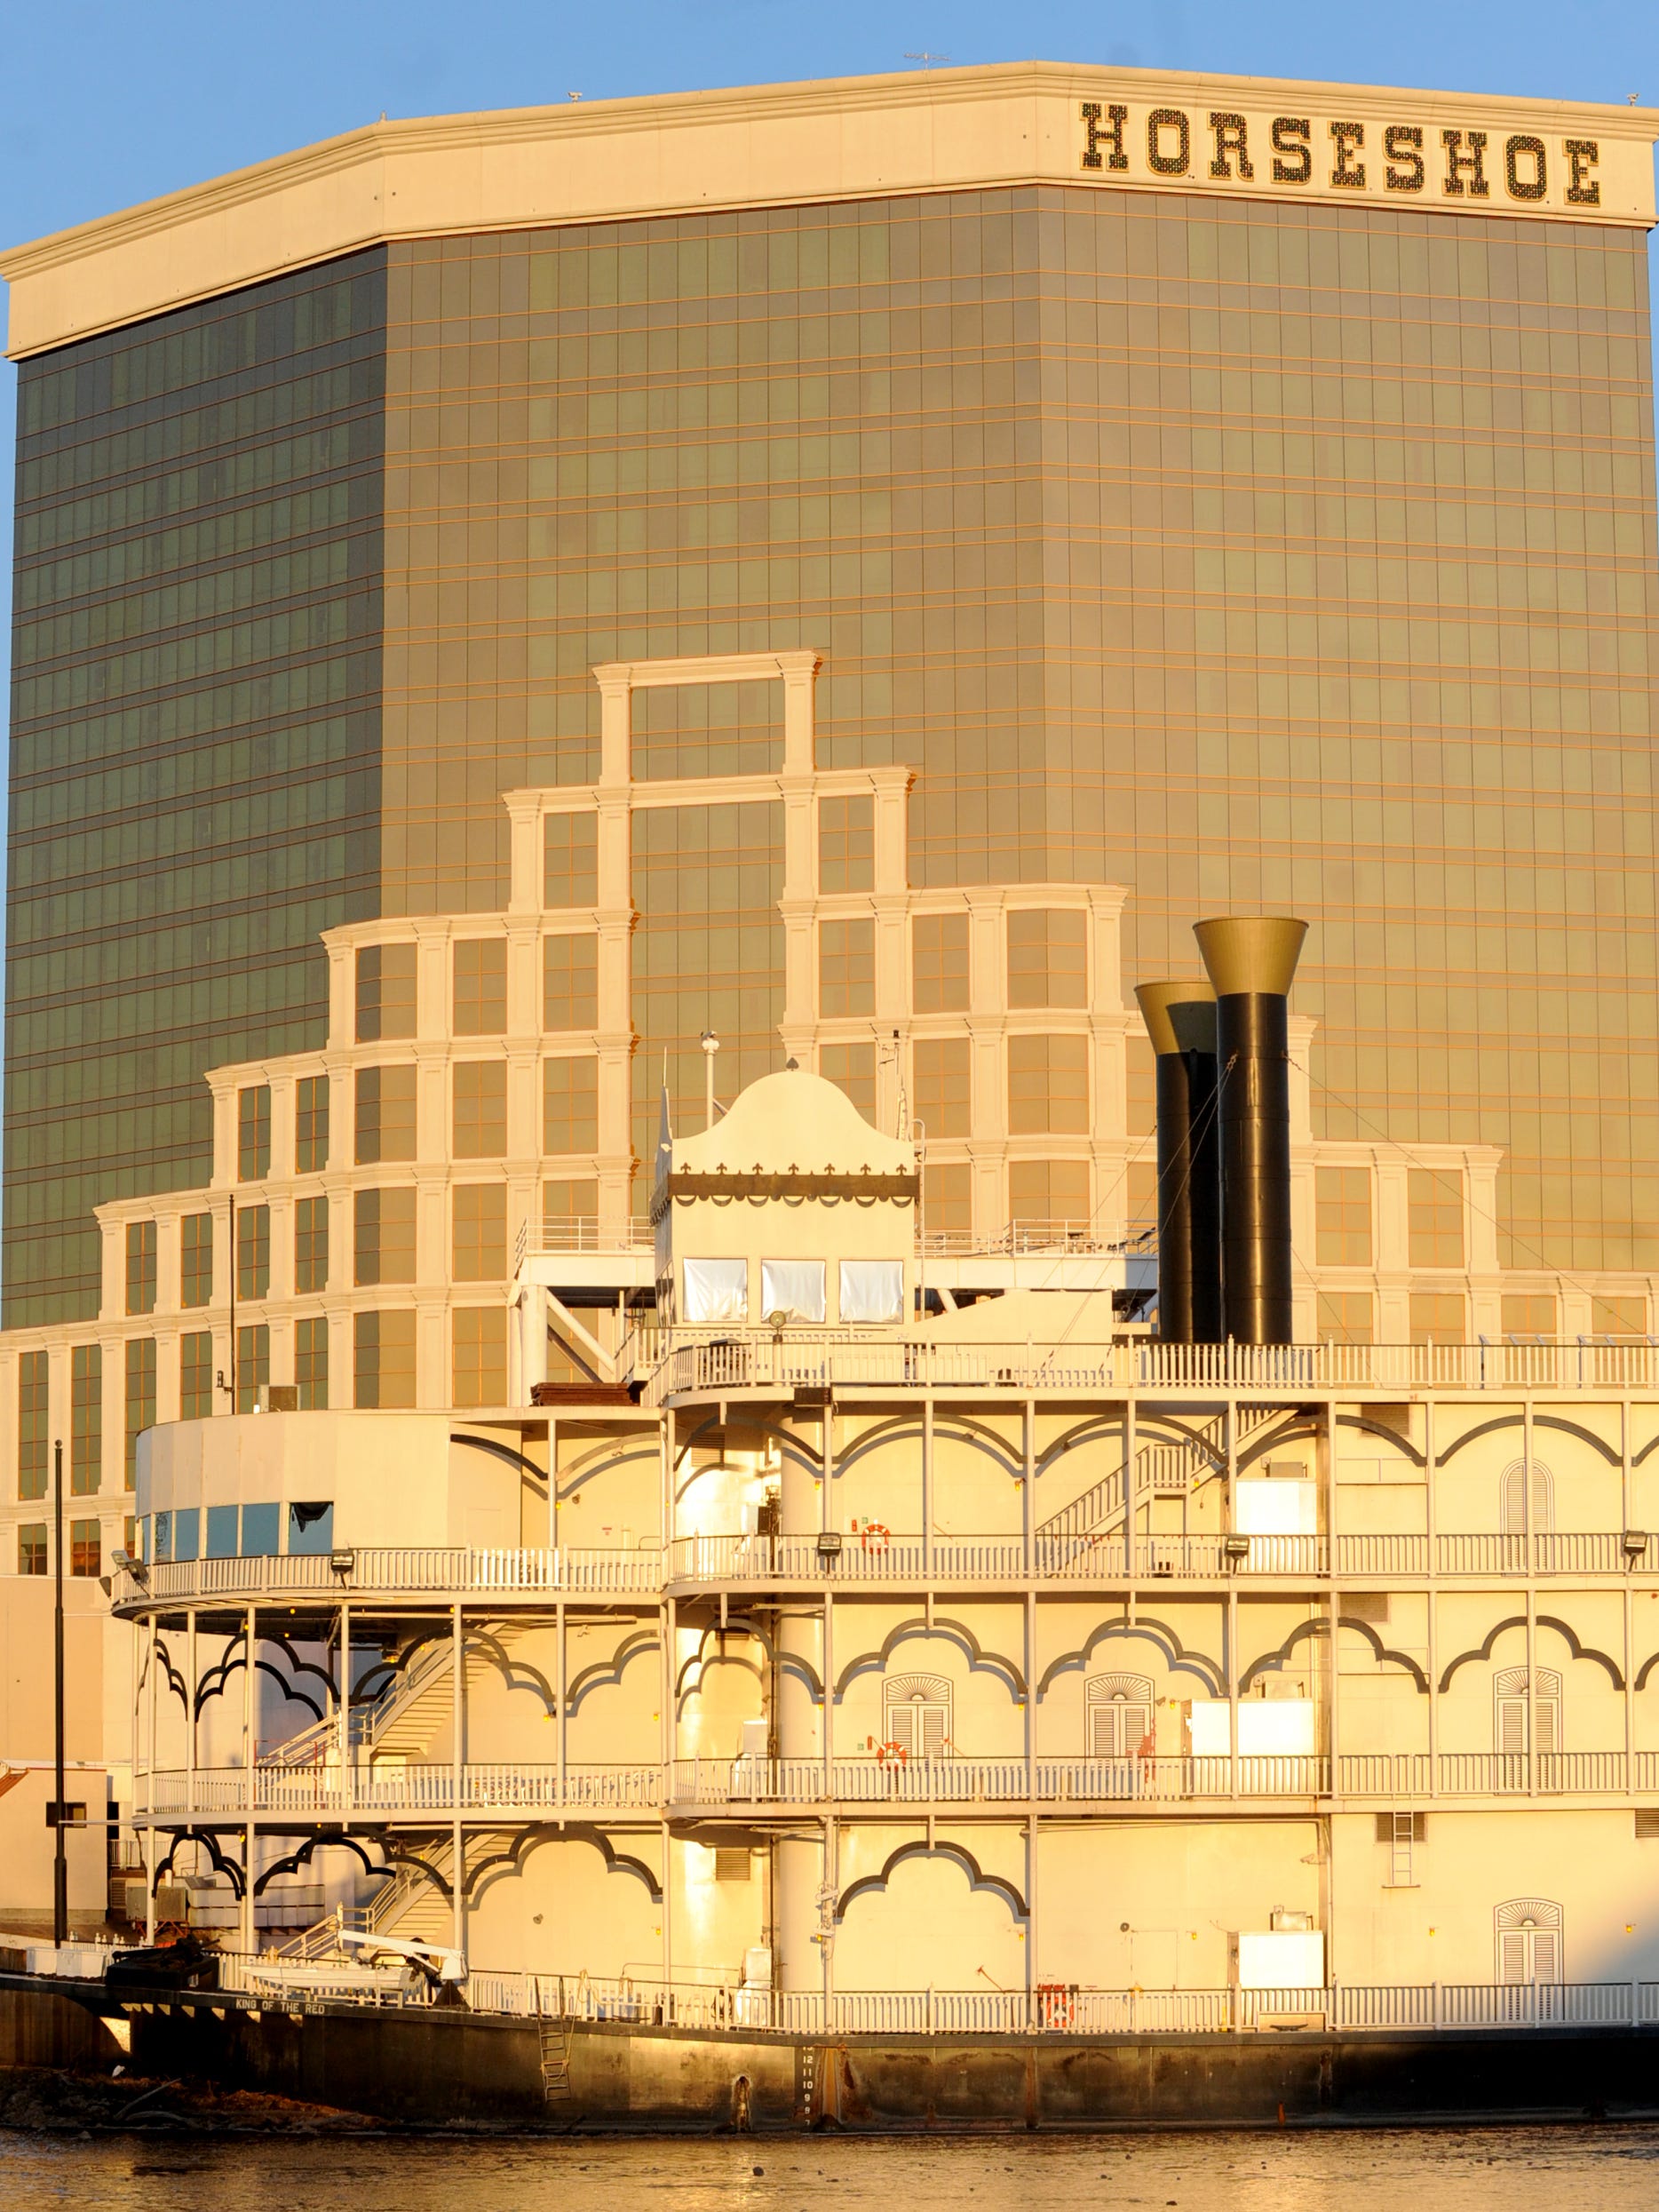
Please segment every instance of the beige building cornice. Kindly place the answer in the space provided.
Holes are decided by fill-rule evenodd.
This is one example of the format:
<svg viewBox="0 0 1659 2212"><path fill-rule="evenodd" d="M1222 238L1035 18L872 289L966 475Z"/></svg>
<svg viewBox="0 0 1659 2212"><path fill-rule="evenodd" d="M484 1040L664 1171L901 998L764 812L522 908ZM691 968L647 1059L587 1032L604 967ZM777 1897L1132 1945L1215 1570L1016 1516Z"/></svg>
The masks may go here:
<svg viewBox="0 0 1659 2212"><path fill-rule="evenodd" d="M223 292L390 241L708 211L1040 183L1378 204L1646 227L1655 220L1652 147L1659 124L1655 111L1439 92L1026 62L381 123L1 253L0 272L12 287L8 352L20 359ZM1243 148L1215 135L1221 118L1242 126ZM1392 163L1383 144L1388 131L1405 132ZM1508 160L1511 140L1544 147ZM1411 183L1412 131L1424 170ZM1093 137L1084 107L1101 109Z"/></svg>

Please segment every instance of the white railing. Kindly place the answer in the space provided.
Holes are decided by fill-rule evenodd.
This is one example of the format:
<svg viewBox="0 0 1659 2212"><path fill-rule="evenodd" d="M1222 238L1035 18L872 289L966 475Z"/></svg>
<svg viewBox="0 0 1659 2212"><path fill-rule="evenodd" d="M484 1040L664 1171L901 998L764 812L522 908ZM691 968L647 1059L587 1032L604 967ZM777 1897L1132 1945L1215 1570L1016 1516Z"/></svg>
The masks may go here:
<svg viewBox="0 0 1659 2212"><path fill-rule="evenodd" d="M1028 1546L1015 1533L933 1537L877 1530L814 1536L695 1536L678 1539L669 1551L671 1579L685 1582L919 1583L923 1580L999 1583L1029 1579L1085 1581L1135 1577L1147 1580L1218 1579L1241 1574L1321 1579L1328 1574L1329 1544L1323 1536L1255 1536L1230 1540L1222 1536L1034 1535Z"/></svg>
<svg viewBox="0 0 1659 2212"><path fill-rule="evenodd" d="M1421 1533L1370 1533L1363 1534L1339 1534L1336 1542L1337 1568L1340 1574L1393 1578L1426 1575L1429 1568L1429 1537Z"/></svg>
<svg viewBox="0 0 1659 2212"><path fill-rule="evenodd" d="M461 1767L459 1798L451 1765L430 1761L352 1764L343 1778L337 1761L328 1760L309 1767L255 1766L250 1780L246 1768L160 1770L138 1779L141 1810L164 1814L256 1812L337 1815L346 1811L414 1813L436 1810L524 1813L655 1810L662 1802L663 1775L661 1766L568 1765L561 1779L557 1765L471 1762Z"/></svg>
<svg viewBox="0 0 1659 2212"><path fill-rule="evenodd" d="M880 1802L951 1803L1007 1801L1169 1804L1195 1800L1327 1796L1330 1786L1330 1762L1314 1755L1052 1760L984 1760L956 1754L911 1758L896 1755L823 1760L703 1756L676 1761L670 1771L670 1797L679 1804Z"/></svg>
<svg viewBox="0 0 1659 2212"><path fill-rule="evenodd" d="M635 1362L649 1404L677 1395L816 1387L958 1389L1108 1395L1150 1391L1249 1393L1412 1392L1491 1393L1521 1389L1573 1394L1593 1388L1647 1391L1659 1388L1659 1344L1483 1345L1180 1345L1141 1338L1102 1345L1048 1347L1030 1342L957 1342L877 1332L674 1329L643 1338Z"/></svg>
<svg viewBox="0 0 1659 2212"><path fill-rule="evenodd" d="M538 1225L522 1224L515 1240L514 1271L530 1256L579 1254L616 1254L654 1251L655 1235L649 1217L632 1216L624 1221L583 1215L545 1220Z"/></svg>
<svg viewBox="0 0 1659 2212"><path fill-rule="evenodd" d="M330 1555L276 1556L159 1564L121 1572L115 1603L127 1605L235 1594L250 1600L318 1590L348 1597L361 1594L465 1594L655 1593L663 1584L661 1549L548 1549L448 1547L349 1548Z"/></svg>

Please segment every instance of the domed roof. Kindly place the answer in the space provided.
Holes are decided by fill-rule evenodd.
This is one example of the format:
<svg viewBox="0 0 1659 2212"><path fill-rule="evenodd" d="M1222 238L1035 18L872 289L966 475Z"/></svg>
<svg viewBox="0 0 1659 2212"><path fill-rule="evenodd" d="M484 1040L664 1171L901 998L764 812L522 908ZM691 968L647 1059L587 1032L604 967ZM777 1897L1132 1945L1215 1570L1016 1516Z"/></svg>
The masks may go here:
<svg viewBox="0 0 1659 2212"><path fill-rule="evenodd" d="M705 1173L718 1170L799 1174L914 1172L915 1146L874 1130L836 1084L805 1070L794 1069L766 1075L748 1086L710 1130L672 1141L672 1168Z"/></svg>

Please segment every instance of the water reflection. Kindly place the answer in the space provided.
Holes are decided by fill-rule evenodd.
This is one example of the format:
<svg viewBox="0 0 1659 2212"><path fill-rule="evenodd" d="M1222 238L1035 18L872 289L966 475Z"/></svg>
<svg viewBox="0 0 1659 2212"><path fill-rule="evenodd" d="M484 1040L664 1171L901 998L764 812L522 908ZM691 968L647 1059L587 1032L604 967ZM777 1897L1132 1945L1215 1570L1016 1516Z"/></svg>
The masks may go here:
<svg viewBox="0 0 1659 2212"><path fill-rule="evenodd" d="M1077 2138L744 2139L718 2142L412 2142L383 2138L207 2143L187 2139L46 2139L0 2133L0 2196L9 2212L39 2212L69 2204L88 2212L455 2212L474 2201L482 2212L808 2212L832 2188L839 2212L1075 2212L1090 2204L1185 2212L1394 2212L1409 2198L1439 2212L1650 2211L1659 2195L1659 2128L1646 2126L1490 2130L1267 2132Z"/></svg>

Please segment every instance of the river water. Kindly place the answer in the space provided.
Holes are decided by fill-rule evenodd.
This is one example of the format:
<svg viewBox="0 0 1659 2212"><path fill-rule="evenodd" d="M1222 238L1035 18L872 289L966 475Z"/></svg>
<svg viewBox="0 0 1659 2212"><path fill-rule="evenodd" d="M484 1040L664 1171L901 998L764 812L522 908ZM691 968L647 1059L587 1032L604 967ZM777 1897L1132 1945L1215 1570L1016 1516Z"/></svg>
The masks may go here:
<svg viewBox="0 0 1659 2212"><path fill-rule="evenodd" d="M467 2142L367 2138L229 2142L41 2137L0 2132L0 2203L6 2212L817 2212L831 2191L837 2212L1076 2212L1094 2205L1184 2212L1653 2212L1659 2204L1659 2128L1588 2126L1553 2128L1162 2134L1112 2138L614 2142Z"/></svg>

